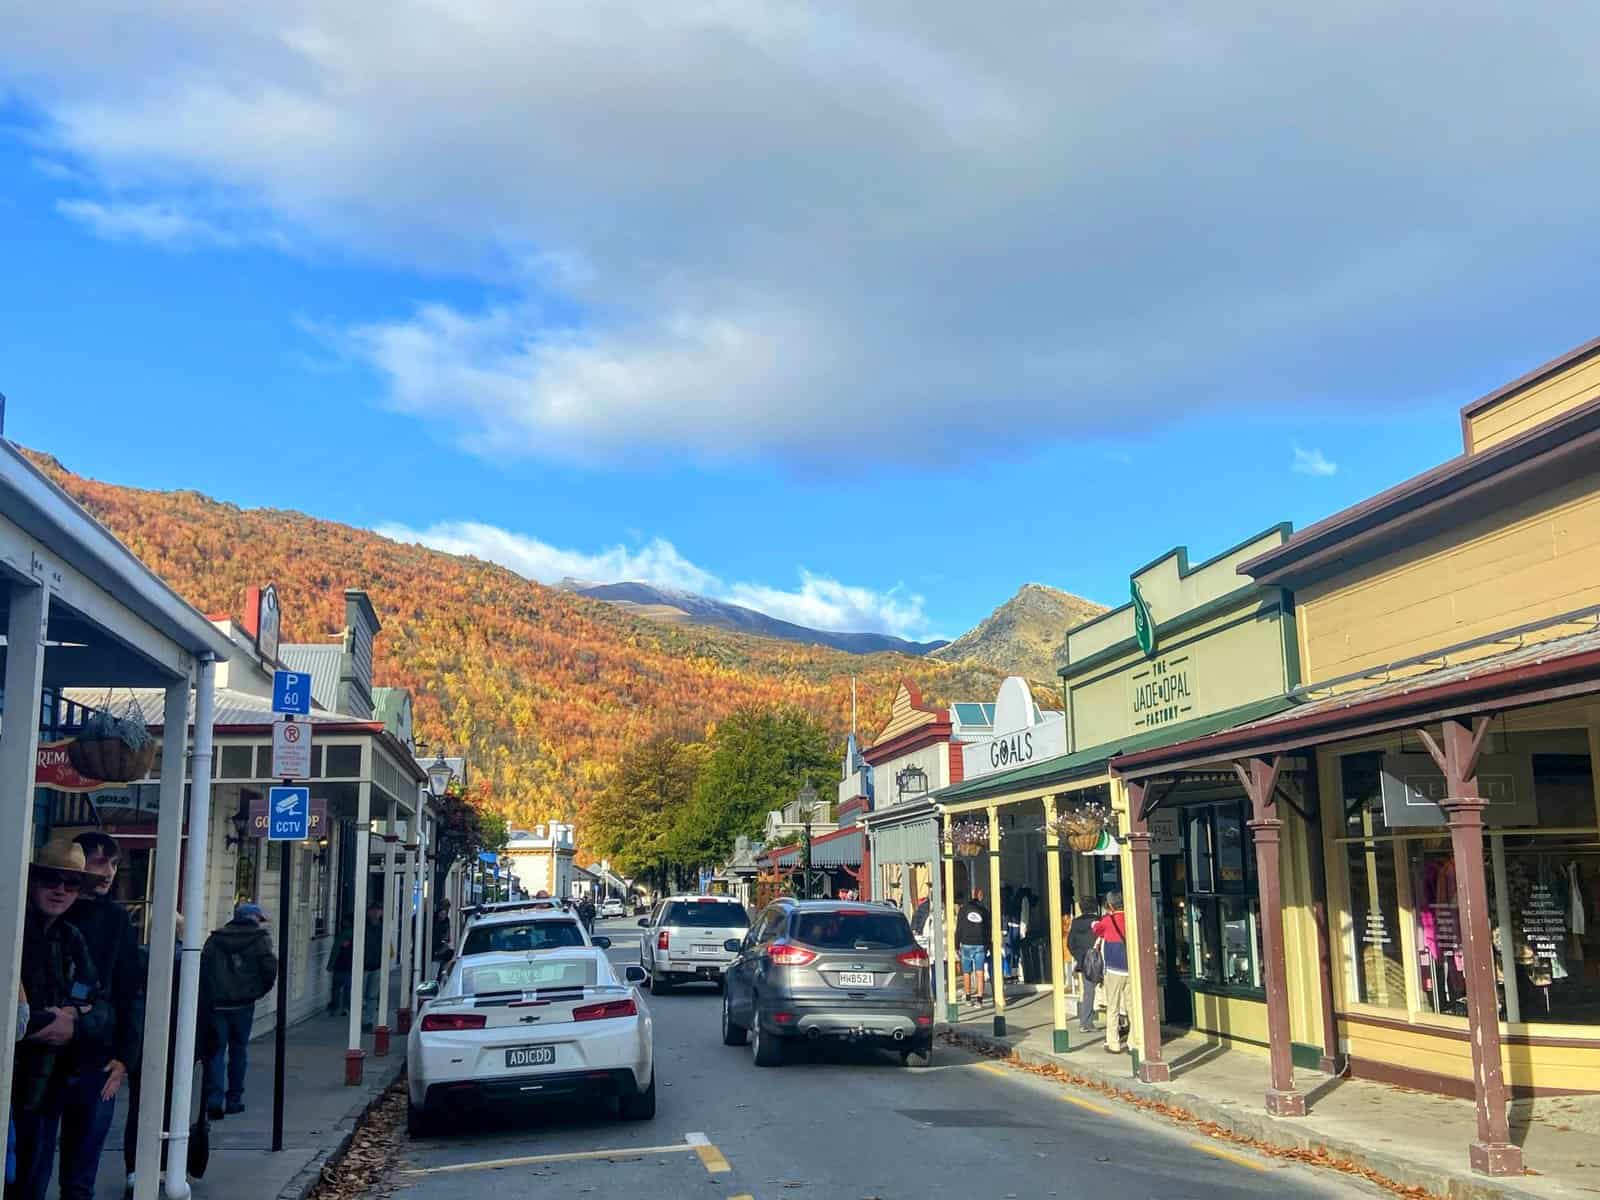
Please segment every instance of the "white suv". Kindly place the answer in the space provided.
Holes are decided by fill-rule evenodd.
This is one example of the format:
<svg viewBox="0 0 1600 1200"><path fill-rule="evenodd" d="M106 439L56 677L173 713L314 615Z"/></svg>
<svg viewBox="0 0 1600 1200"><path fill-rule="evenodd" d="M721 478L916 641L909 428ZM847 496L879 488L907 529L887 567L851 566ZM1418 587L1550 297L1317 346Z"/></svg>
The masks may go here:
<svg viewBox="0 0 1600 1200"><path fill-rule="evenodd" d="M675 895L659 901L650 914L637 922L645 931L640 943L640 964L650 977L649 987L657 994L665 994L677 983L698 980L716 983L720 989L725 970L737 955L724 946L729 940L742 941L748 931L749 919L744 906L733 898L704 895Z"/></svg>

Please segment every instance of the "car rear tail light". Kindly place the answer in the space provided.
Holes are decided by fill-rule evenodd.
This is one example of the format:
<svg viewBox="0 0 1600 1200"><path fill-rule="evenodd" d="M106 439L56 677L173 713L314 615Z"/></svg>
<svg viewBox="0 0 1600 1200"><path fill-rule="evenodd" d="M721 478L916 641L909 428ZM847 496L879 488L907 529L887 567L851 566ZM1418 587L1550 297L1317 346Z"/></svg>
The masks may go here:
<svg viewBox="0 0 1600 1200"><path fill-rule="evenodd" d="M773 1014L773 1018L776 1023L780 1025L788 1025L794 1023L795 1019L795 1014L791 1012L778 1012Z"/></svg>
<svg viewBox="0 0 1600 1200"><path fill-rule="evenodd" d="M918 1015L915 1019L916 1024L920 1027L928 1026L932 1024L932 1016Z"/></svg>
<svg viewBox="0 0 1600 1200"><path fill-rule="evenodd" d="M487 1019L485 1014L475 1013L430 1013L423 1016L420 1027L423 1032L438 1031L457 1031L483 1029L486 1025Z"/></svg>
<svg viewBox="0 0 1600 1200"><path fill-rule="evenodd" d="M657 939L657 950L665 950L669 948L669 930L663 929L659 931Z"/></svg>
<svg viewBox="0 0 1600 1200"><path fill-rule="evenodd" d="M771 947L770 959L773 964L783 966L803 966L812 962L818 957L815 952L779 940Z"/></svg>
<svg viewBox="0 0 1600 1200"><path fill-rule="evenodd" d="M576 1007L571 1015L574 1021L584 1021L632 1016L637 1014L637 1006L632 998L605 1002Z"/></svg>
<svg viewBox="0 0 1600 1200"><path fill-rule="evenodd" d="M921 948L897 955L897 961L906 966L916 968L925 968L931 966L931 958L927 952Z"/></svg>

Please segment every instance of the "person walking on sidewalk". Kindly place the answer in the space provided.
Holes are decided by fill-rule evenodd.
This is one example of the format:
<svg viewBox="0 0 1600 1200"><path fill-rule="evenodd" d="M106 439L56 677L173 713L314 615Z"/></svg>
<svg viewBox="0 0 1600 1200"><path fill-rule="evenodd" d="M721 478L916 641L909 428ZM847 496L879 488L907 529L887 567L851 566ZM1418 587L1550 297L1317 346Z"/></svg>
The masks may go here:
<svg viewBox="0 0 1600 1200"><path fill-rule="evenodd" d="M348 922L342 922L332 950L327 961L326 968L331 977L330 997L327 1012L328 1016L345 1016L349 1015L351 970L353 959L353 934Z"/></svg>
<svg viewBox="0 0 1600 1200"><path fill-rule="evenodd" d="M75 1081L66 1098L60 1125L60 1200L93 1200L101 1156L112 1122L116 1101L130 1071L137 1067L141 1051L145 1009L144 976L140 949L128 911L109 896L120 864L120 849L113 837L91 831L76 838L93 881L63 918L82 934L101 983L101 994L111 1008L113 1023L110 1046L90 1056L76 1055Z"/></svg>
<svg viewBox="0 0 1600 1200"><path fill-rule="evenodd" d="M112 1040L113 1019L110 1006L101 997L98 976L86 942L75 926L62 919L80 894L93 886L81 847L68 841L51 842L38 852L29 870L19 986L29 1001L27 1024L16 1047L10 1102L16 1133L16 1177L5 1189L6 1200L45 1200L53 1169L62 1112L88 1063L104 1063Z"/></svg>
<svg viewBox="0 0 1600 1200"><path fill-rule="evenodd" d="M217 1046L206 1069L206 1109L210 1120L244 1112L243 1095L255 1003L271 992L276 983L277 961L270 942L265 911L252 902L239 902L232 920L209 936L202 951L201 971L210 999L209 1017Z"/></svg>
<svg viewBox="0 0 1600 1200"><path fill-rule="evenodd" d="M986 958L990 942L990 914L982 902L983 890L975 886L958 914L956 937L967 1001L981 1005L984 995Z"/></svg>
<svg viewBox="0 0 1600 1200"><path fill-rule="evenodd" d="M373 1032L378 1003L378 990L384 958L383 929L384 904L380 899L369 903L366 915L363 973L361 1029L364 1034Z"/></svg>
<svg viewBox="0 0 1600 1200"><path fill-rule="evenodd" d="M1130 976L1126 942L1126 922L1122 907L1121 893L1112 891L1105 898L1105 914L1093 925L1093 932L1098 939L1104 964L1104 990L1106 1015L1105 1040L1107 1053L1124 1053L1122 1019L1127 1013L1127 997Z"/></svg>
<svg viewBox="0 0 1600 1200"><path fill-rule="evenodd" d="M1091 978L1085 966L1087 956L1097 940L1094 928L1099 916L1099 903L1092 895L1078 900L1077 913L1071 920L1067 933L1067 948L1079 978L1080 992L1078 1004L1078 1016L1081 1032L1094 1033L1094 1002L1097 980Z"/></svg>

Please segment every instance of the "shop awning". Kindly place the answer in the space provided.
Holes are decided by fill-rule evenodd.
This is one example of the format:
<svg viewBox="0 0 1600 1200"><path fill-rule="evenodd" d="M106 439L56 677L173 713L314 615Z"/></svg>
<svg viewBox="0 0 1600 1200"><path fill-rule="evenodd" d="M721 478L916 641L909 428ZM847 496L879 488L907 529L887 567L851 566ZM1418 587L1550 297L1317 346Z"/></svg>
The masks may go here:
<svg viewBox="0 0 1600 1200"><path fill-rule="evenodd" d="M1106 773L1109 760L1175 742L1181 742L1261 719L1291 708L1295 702L1288 696L1276 696L1185 722L1135 735L1012 770L989 775L939 790L932 797L942 808L949 809L999 798L1025 798L1046 793L1056 786Z"/></svg>
<svg viewBox="0 0 1600 1200"><path fill-rule="evenodd" d="M1111 764L1118 775L1134 779L1236 759L1287 752L1324 742L1371 736L1427 722L1529 705L1600 692L1600 627L1579 634L1547 640L1454 664L1446 664L1331 695L1314 698L1315 685L1300 691L1306 697L1290 709L1139 752L1128 752Z"/></svg>
<svg viewBox="0 0 1600 1200"><path fill-rule="evenodd" d="M871 831L872 861L880 864L909 865L935 863L940 860L938 818L930 812L915 821L899 823Z"/></svg>
<svg viewBox="0 0 1600 1200"><path fill-rule="evenodd" d="M813 867L859 866L862 861L862 835L860 830L853 828L815 838L812 844L811 862Z"/></svg>

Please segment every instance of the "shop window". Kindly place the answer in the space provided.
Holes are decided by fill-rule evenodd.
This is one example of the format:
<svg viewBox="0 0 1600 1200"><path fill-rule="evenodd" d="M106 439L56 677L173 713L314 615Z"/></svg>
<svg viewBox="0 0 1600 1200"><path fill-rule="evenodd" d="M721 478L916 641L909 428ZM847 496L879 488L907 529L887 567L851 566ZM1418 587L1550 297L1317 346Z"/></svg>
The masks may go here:
<svg viewBox="0 0 1600 1200"><path fill-rule="evenodd" d="M1355 1000L1362 1003L1403 1009L1406 1004L1405 974L1393 845L1364 842L1346 846L1346 861L1351 901L1351 926L1355 951L1351 956Z"/></svg>
<svg viewBox="0 0 1600 1200"><path fill-rule="evenodd" d="M1248 830L1243 801L1186 808L1184 826L1185 854L1188 876L1186 947L1189 954L1189 978L1193 984L1256 990L1263 987L1261 964L1263 957L1253 841Z"/></svg>
<svg viewBox="0 0 1600 1200"><path fill-rule="evenodd" d="M329 745L325 749L326 775L331 778L350 778L359 777L361 773L361 749L359 745Z"/></svg>
<svg viewBox="0 0 1600 1200"><path fill-rule="evenodd" d="M252 746L227 745L221 748L220 760L222 777L232 779L250 779L255 778L252 772Z"/></svg>

